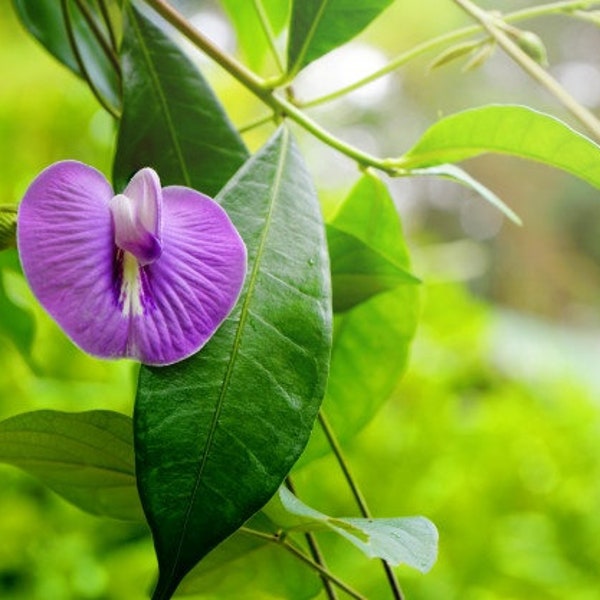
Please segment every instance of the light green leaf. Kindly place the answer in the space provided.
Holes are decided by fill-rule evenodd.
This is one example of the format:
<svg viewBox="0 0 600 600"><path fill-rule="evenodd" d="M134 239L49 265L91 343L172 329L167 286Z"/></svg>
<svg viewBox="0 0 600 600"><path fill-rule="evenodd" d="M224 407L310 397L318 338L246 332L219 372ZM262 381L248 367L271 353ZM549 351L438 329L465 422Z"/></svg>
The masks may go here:
<svg viewBox="0 0 600 600"><path fill-rule="evenodd" d="M157 551L160 575L154 598L169 598L185 574L206 554L235 531L273 495L307 443L325 389L331 344L331 303L325 234L316 193L298 151L287 129L280 129L267 145L246 163L217 198L241 233L248 250L248 276L237 307L202 351L185 361L168 367L142 369L134 419L138 485Z"/></svg>
<svg viewBox="0 0 600 600"><path fill-rule="evenodd" d="M251 68L258 71L262 68L266 56L272 51L257 9L257 4L261 4L269 26L274 36L279 36L288 21L290 9L290 0L219 0L236 31L238 43L242 56Z"/></svg>
<svg viewBox="0 0 600 600"><path fill-rule="evenodd" d="M333 305L335 312L343 312L380 293L391 290L401 285L419 283L419 280L405 269L398 266L354 236L339 230L334 225L327 225L327 235L331 266Z"/></svg>
<svg viewBox="0 0 600 600"><path fill-rule="evenodd" d="M341 441L349 439L370 421L380 407L391 395L401 379L408 357L409 348L415 332L419 314L419 286L409 280L389 291L382 292L336 316L334 323L334 341L324 410ZM386 187L374 174L367 173L360 179L329 224L346 233L352 235L395 266L410 272L410 262L398 213ZM327 452L329 447L318 426L300 463L305 463Z"/></svg>
<svg viewBox="0 0 600 600"><path fill-rule="evenodd" d="M396 164L401 169L417 169L461 161L485 153L502 153L533 160L561 169L584 180L600 189L600 146L556 118L523 106L511 105L490 105L468 110L443 118L428 129L414 147L401 157Z"/></svg>
<svg viewBox="0 0 600 600"><path fill-rule="evenodd" d="M124 90L124 104L113 170L115 189L122 189L137 170L149 165L157 171L163 185L186 185L209 195L215 195L242 164L248 155L246 148L212 91L198 70L175 44L159 29L134 8L130 6L126 13L122 59Z"/></svg>
<svg viewBox="0 0 600 600"><path fill-rule="evenodd" d="M74 413L46 410L20 414L0 422L0 461L21 468L35 477L70 502L90 513L125 520L144 521L135 485L131 419L123 414L102 410Z"/></svg>
<svg viewBox="0 0 600 600"><path fill-rule="evenodd" d="M274 522L287 530L308 531L330 530L344 537L370 558L380 558L394 565L405 564L423 572L430 571L437 558L438 533L434 523L423 517L388 518L380 519L346 518L332 518L304 504L285 487L281 487L278 493L262 511Z"/></svg>
<svg viewBox="0 0 600 600"><path fill-rule="evenodd" d="M392 0L317 0L293 0L288 46L288 73L293 76L306 65L339 46L349 41L358 34L366 27L386 8L394 1Z"/></svg>
<svg viewBox="0 0 600 600"><path fill-rule="evenodd" d="M495 194L485 186L460 168L454 165L441 165L438 166L415 170L411 171L411 175L424 175L437 176L457 182L471 189L480 195L487 201L515 223L521 226L522 222L515 212L511 209Z"/></svg>

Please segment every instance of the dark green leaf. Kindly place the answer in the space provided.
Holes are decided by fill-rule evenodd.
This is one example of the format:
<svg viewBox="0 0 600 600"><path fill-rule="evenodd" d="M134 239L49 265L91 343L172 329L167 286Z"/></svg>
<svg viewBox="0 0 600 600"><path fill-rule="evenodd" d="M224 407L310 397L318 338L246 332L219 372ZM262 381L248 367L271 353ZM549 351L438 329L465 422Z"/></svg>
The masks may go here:
<svg viewBox="0 0 600 600"><path fill-rule="evenodd" d="M334 341L330 374L324 406L325 411L335 431L342 441L349 438L364 426L391 395L398 384L407 362L409 348L417 326L419 308L418 287L412 280L390 291L381 293L345 312L336 316L334 324ZM350 234L400 268L410 271L409 258L398 214L385 185L372 174L366 174L353 189L331 223L340 230ZM317 427L310 444L302 459L303 463L325 453L329 446Z"/></svg>
<svg viewBox="0 0 600 600"><path fill-rule="evenodd" d="M507 105L490 105L479 108L468 110L443 118L428 129L414 147L399 159L397 164L400 168L417 169L461 161L488 152L501 153L538 161L563 170L576 176L600 189L600 146L556 118L523 106Z"/></svg>
<svg viewBox="0 0 600 600"><path fill-rule="evenodd" d="M305 66L316 59L350 40L358 34L366 27L386 8L394 1L392 0L318 0L292 0L292 15L290 27L288 49L288 71L292 76Z"/></svg>
<svg viewBox="0 0 600 600"><path fill-rule="evenodd" d="M76 2L69 0L68 5L75 39L85 70L101 95L113 109L118 110L120 106L120 82L118 68L109 58L107 52L116 52L111 46L110 36L95 1L86 0L82 1L96 25L96 34L86 20ZM65 16L63 13L60 0L13 0L13 4L21 21L28 31L54 56L80 77L84 74L74 52L67 32ZM110 8L113 14L118 10L117 0L112 0ZM104 44L100 43L98 35L102 37Z"/></svg>
<svg viewBox="0 0 600 600"><path fill-rule="evenodd" d="M196 68L182 52L165 34L131 6L127 11L125 23L122 62L124 82L124 105L113 171L115 189L122 189L136 170L146 166L154 167L164 185L178 184L192 187L210 195L215 195L247 158L248 153L241 139L231 124L213 93Z"/></svg>
<svg viewBox="0 0 600 600"><path fill-rule="evenodd" d="M126 520L144 521L136 489L135 482L131 419L119 413L101 410L77 413L43 410L20 414L0 422L0 461L21 468L37 478L60 495L89 513Z"/></svg>
<svg viewBox="0 0 600 600"><path fill-rule="evenodd" d="M331 315L328 260L320 211L313 186L288 131L282 128L258 154L249 160L218 197L247 243L249 268L246 283L236 309L203 350L188 360L169 367L142 369L134 417L138 486L153 534L159 562L160 578L154 598L168 599L183 576L208 552L237 529L273 495L306 444L325 389L331 341Z"/></svg>
<svg viewBox="0 0 600 600"><path fill-rule="evenodd" d="M330 530L344 537L370 558L380 558L394 565L405 564L423 572L430 571L437 558L438 533L435 524L423 517L386 518L381 519L347 518L332 518L304 504L283 486L274 498L269 502L264 511L271 520L287 530L310 531Z"/></svg>
<svg viewBox="0 0 600 600"><path fill-rule="evenodd" d="M257 12L257 2L261 4L272 32L276 37L281 33L287 22L290 9L290 0L243 0L219 0L236 30L238 43L242 55L250 67L255 70L260 70L266 57L271 50L266 33Z"/></svg>
<svg viewBox="0 0 600 600"><path fill-rule="evenodd" d="M18 256L16 250L6 250L0 253L0 335L4 335L11 340L26 361L31 363L31 347L33 342L35 330L35 321L32 313L15 302L7 292L6 275L9 271L21 272Z"/></svg>

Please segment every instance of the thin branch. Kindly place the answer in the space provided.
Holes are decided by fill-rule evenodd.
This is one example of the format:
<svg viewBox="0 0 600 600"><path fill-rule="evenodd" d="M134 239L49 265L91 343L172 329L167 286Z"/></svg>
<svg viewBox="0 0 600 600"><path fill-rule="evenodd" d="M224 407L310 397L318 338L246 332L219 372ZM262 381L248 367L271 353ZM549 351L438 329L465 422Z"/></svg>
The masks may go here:
<svg viewBox="0 0 600 600"><path fill-rule="evenodd" d="M331 448L336 458L358 506L361 514L365 518L370 519L372 516L364 497L345 457L336 436L323 411L321 410L318 415L319 422ZM395 600L403 600L403 595L399 583L391 566L387 561L380 559L383 567Z"/></svg>
<svg viewBox="0 0 600 600"><path fill-rule="evenodd" d="M503 21L498 17L483 10L469 0L454 0L461 8L480 23L504 51L528 74L545 88L600 141L600 122L588 109L583 106L541 66L524 51L520 48L516 42L502 30Z"/></svg>
<svg viewBox="0 0 600 600"><path fill-rule="evenodd" d="M289 552L298 559L327 579L356 600L368 600L367 598L355 590L332 573L322 566L316 563L284 538L277 535L269 534L245 527L241 527L239 531L252 536L257 537L265 541L277 544Z"/></svg>
<svg viewBox="0 0 600 600"><path fill-rule="evenodd" d="M342 97L384 76L389 74L418 56L425 54L438 48L461 40L481 32L485 28L481 25L472 25L439 36L418 44L409 50L398 55L386 65L380 69L357 81L325 95L305 101L297 102L296 105L303 108L307 108L327 103ZM507 23L532 19L540 16L570 12L600 4L598 1L581 0L577 1L569 0L524 9L508 14L502 18Z"/></svg>
<svg viewBox="0 0 600 600"><path fill-rule="evenodd" d="M323 142L354 160L361 166L366 167L370 166L393 175L401 173L394 165L392 159L380 159L344 142L327 131L287 100L277 95L267 83L232 57L224 53L199 31L192 26L184 17L163 0L144 0L151 7L189 40L218 64L256 96L275 111L276 115L285 116L296 122L315 137Z"/></svg>

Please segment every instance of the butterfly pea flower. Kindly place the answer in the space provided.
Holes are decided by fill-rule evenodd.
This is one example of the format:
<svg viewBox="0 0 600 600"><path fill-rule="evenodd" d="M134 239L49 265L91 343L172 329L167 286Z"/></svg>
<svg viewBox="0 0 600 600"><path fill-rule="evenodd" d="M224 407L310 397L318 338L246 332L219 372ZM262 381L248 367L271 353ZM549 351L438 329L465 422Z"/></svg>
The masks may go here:
<svg viewBox="0 0 600 600"><path fill-rule="evenodd" d="M115 194L103 174L91 167L76 161L62 161L49 166L30 185L20 205L17 220L17 244L24 273L35 296L77 346L95 356L105 358L132 358L149 365L171 364L192 355L206 343L232 310L239 296L246 273L246 248L239 234L226 213L214 200L190 188L179 186L161 187L158 175L150 168L144 168L135 174L121 194Z"/></svg>

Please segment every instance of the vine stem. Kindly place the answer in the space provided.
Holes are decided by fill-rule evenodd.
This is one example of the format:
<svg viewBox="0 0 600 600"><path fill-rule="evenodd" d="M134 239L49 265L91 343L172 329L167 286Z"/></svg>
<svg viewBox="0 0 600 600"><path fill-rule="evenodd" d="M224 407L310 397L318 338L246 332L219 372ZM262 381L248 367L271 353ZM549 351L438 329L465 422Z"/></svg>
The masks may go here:
<svg viewBox="0 0 600 600"><path fill-rule="evenodd" d="M303 108L308 108L320 105L340 98L394 71L411 60L437 48L471 36L484 30L483 25L471 25L433 38L415 46L409 50L398 55L385 66L369 75L326 95L304 101L300 101L295 104ZM534 18L545 15L580 10L598 4L598 0L567 0L524 9L510 13L503 17L504 22L517 22Z"/></svg>
<svg viewBox="0 0 600 600"><path fill-rule="evenodd" d="M502 28L503 20L491 13L484 11L470 0L454 0L463 10L482 25L489 34L508 55L529 75L544 87L600 141L600 121L587 109L576 100L542 67L522 49L518 45Z"/></svg>
<svg viewBox="0 0 600 600"><path fill-rule="evenodd" d="M294 104L275 93L271 85L229 55L225 54L164 0L144 0L147 4L173 26L192 43L206 54L275 112L275 118L285 116L298 124L318 139L354 160L363 167L370 166L392 175L397 175L401 173L394 165L392 159L382 159L374 156L344 142L330 133L305 114Z"/></svg>
<svg viewBox="0 0 600 600"><path fill-rule="evenodd" d="M298 559L327 579L355 600L367 600L367 598L351 587L321 565L314 561L288 541L282 536L275 534L270 534L255 530L245 527L241 527L239 531L278 545L285 549Z"/></svg>
<svg viewBox="0 0 600 600"><path fill-rule="evenodd" d="M318 416L319 422L330 446L337 460L362 516L367 519L373 518L365 498L361 491L346 459L334 431L322 410L320 410ZM403 595L399 583L391 566L388 562L382 559L381 561L393 595L394 600L403 600Z"/></svg>

